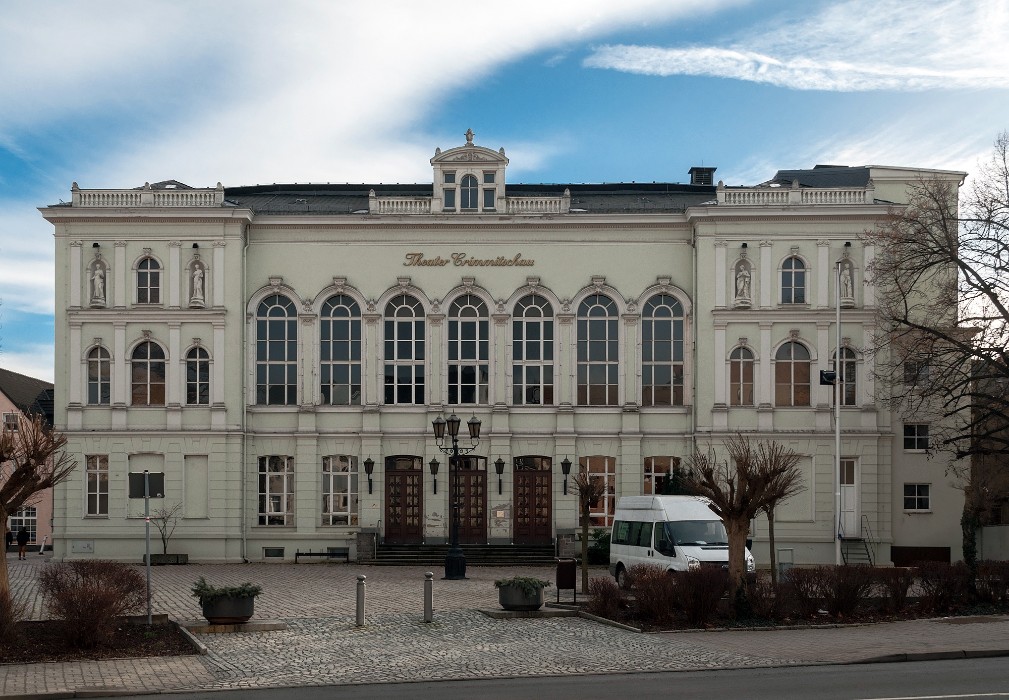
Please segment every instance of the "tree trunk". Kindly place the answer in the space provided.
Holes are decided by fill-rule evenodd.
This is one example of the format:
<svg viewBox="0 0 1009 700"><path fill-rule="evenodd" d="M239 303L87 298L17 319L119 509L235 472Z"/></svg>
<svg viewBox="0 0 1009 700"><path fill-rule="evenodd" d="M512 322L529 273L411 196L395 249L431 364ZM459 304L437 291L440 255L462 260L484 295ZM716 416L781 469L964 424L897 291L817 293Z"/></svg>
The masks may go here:
<svg viewBox="0 0 1009 700"><path fill-rule="evenodd" d="M976 593L977 561L976 529L980 526L980 518L978 513L965 505L961 518L963 559L968 571L968 593L971 599L975 599Z"/></svg>
<svg viewBox="0 0 1009 700"><path fill-rule="evenodd" d="M746 570L745 559L745 542L749 529L749 519L743 518L736 521L725 522L728 538L729 572L729 600L736 604L738 596L743 589L743 579Z"/></svg>
<svg viewBox="0 0 1009 700"><path fill-rule="evenodd" d="M3 545L4 549L2 558L0 558L0 607L6 603L8 609L11 602L10 593L9 575L7 561L6 540ZM6 526L7 520L7 511L0 505L0 523ZM0 530L4 530L1 526Z"/></svg>
<svg viewBox="0 0 1009 700"><path fill-rule="evenodd" d="M771 570L771 580L773 586L777 586L778 580L778 575L776 555L774 520L774 508L772 507L766 510L768 522L769 536L769 555Z"/></svg>
<svg viewBox="0 0 1009 700"><path fill-rule="evenodd" d="M589 590L589 579L588 556L589 542L588 544L589 532L589 523L590 515L587 501L582 508L581 558L582 588L583 595L587 595Z"/></svg>

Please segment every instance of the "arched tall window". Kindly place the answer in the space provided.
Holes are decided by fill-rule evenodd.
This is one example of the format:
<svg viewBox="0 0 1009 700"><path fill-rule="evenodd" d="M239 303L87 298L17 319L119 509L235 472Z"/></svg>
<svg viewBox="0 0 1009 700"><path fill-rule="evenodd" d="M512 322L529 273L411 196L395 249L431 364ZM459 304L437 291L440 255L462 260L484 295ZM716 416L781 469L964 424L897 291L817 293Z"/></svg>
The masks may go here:
<svg viewBox="0 0 1009 700"><path fill-rule="evenodd" d="M161 274L159 262L151 257L146 257L138 262L136 283L137 303L144 304L160 304L160 278Z"/></svg>
<svg viewBox="0 0 1009 700"><path fill-rule="evenodd" d="M839 386L843 388L840 398L842 406L857 406L857 391L856 384L857 362L855 353L851 348L843 347L841 351L841 361L838 369L837 355L835 351L832 361L833 369L838 372L834 391L836 392ZM837 397L833 395L833 399L836 403Z"/></svg>
<svg viewBox="0 0 1009 700"><path fill-rule="evenodd" d="M165 394L166 372L165 355L163 349L156 343L148 341L139 344L133 351L131 358L131 404L135 406L165 406Z"/></svg>
<svg viewBox="0 0 1009 700"><path fill-rule="evenodd" d="M729 404L736 406L754 406L754 356L751 350L745 347L737 347L730 354L730 391Z"/></svg>
<svg viewBox="0 0 1009 700"><path fill-rule="evenodd" d="M460 191L461 197L461 210L476 210L479 205L479 190L478 181L476 177L472 175L467 175L462 178Z"/></svg>
<svg viewBox="0 0 1009 700"><path fill-rule="evenodd" d="M810 406L810 355L808 349L803 345L797 342L789 342L782 345L778 350L775 356L775 405L780 406Z"/></svg>
<svg viewBox="0 0 1009 700"><path fill-rule="evenodd" d="M806 304L806 272L804 263L798 256L791 256L783 261L781 273L781 304Z"/></svg>
<svg viewBox="0 0 1009 700"><path fill-rule="evenodd" d="M579 307L577 323L577 400L579 405L616 405L618 401L618 341L617 308L613 300L603 294L595 294L586 298Z"/></svg>
<svg viewBox="0 0 1009 700"><path fill-rule="evenodd" d="M518 405L553 405L554 371L554 328L553 311L549 302L541 295L533 294L522 298L516 303L513 319L513 404Z"/></svg>
<svg viewBox="0 0 1009 700"><path fill-rule="evenodd" d="M649 406L683 405L684 361L684 315L681 303L670 295L658 294L647 301L642 310L642 405Z"/></svg>
<svg viewBox="0 0 1009 700"><path fill-rule="evenodd" d="M385 394L385 404L423 404L425 400L424 386L425 354L425 322L424 309L418 300L410 295L402 294L393 298L386 306L384 326Z"/></svg>
<svg viewBox="0 0 1009 700"><path fill-rule="evenodd" d="M191 405L209 405L210 391L210 358L208 352L203 347L194 347L189 350L186 357L186 404Z"/></svg>
<svg viewBox="0 0 1009 700"><path fill-rule="evenodd" d="M489 360L489 325L487 308L483 301L471 294L465 294L453 301L449 313L448 380L448 404L484 404L488 402Z"/></svg>
<svg viewBox="0 0 1009 700"><path fill-rule="evenodd" d="M588 456L579 458L579 466L582 471L586 471L591 478L599 478L605 486L604 492L596 499L589 503L591 525L600 527L612 525L615 510L616 492L616 483L615 458L610 456Z"/></svg>
<svg viewBox="0 0 1009 700"><path fill-rule="evenodd" d="M297 405L297 358L298 352L297 311L293 302L284 295L274 294L263 299L258 306L256 320L257 349L256 354L256 403L260 405Z"/></svg>
<svg viewBox="0 0 1009 700"><path fill-rule="evenodd" d="M323 305L320 316L321 394L323 403L333 405L361 405L361 356L362 338L361 315L358 304L347 295L336 295L329 298Z"/></svg>
<svg viewBox="0 0 1009 700"><path fill-rule="evenodd" d="M110 369L110 355L104 347L94 347L89 353L87 361L88 379L88 405L109 405L111 396Z"/></svg>

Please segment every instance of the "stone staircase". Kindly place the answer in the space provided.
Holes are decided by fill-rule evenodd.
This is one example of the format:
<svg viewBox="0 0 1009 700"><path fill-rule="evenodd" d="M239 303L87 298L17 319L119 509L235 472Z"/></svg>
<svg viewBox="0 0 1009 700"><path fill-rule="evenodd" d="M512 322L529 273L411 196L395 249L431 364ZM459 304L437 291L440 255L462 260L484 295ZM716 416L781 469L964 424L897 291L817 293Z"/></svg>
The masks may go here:
<svg viewBox="0 0 1009 700"><path fill-rule="evenodd" d="M464 544L460 546L466 558L467 566L479 566L556 565L554 544L536 545L498 545ZM378 544L375 559L367 563L374 565L395 566L443 566L449 549L449 544L432 545L427 544Z"/></svg>

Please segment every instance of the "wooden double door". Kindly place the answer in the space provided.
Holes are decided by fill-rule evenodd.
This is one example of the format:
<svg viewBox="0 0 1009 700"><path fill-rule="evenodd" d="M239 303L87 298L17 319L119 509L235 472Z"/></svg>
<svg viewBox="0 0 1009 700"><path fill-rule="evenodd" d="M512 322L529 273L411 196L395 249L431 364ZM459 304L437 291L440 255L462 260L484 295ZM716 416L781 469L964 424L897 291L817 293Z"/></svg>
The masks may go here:
<svg viewBox="0 0 1009 700"><path fill-rule="evenodd" d="M385 542L392 544L421 544L424 540L424 466L422 456L400 456L386 457ZM488 540L487 513L487 484L486 457L460 457L456 465L449 459L448 488L448 518L454 517L453 508L458 504L459 528L459 542L465 544L485 544Z"/></svg>
<svg viewBox="0 0 1009 700"><path fill-rule="evenodd" d="M548 544L552 542L552 461L550 457L540 456L523 456L514 458L513 482L514 486L513 495L513 540L515 544Z"/></svg>

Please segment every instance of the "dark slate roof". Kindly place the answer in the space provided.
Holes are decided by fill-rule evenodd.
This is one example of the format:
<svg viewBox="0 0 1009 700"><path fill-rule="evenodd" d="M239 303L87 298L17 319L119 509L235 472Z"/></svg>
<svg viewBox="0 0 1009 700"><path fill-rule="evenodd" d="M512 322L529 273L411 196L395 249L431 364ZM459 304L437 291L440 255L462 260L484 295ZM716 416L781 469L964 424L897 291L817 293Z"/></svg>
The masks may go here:
<svg viewBox="0 0 1009 700"><path fill-rule="evenodd" d="M870 177L870 170L866 167L856 167L829 165L817 165L812 169L779 170L771 180L767 181L762 185L778 184L784 187L790 187L792 182L798 180L800 187L830 188L835 187L867 187Z"/></svg>
<svg viewBox="0 0 1009 700"><path fill-rule="evenodd" d="M368 192L373 189L378 197L432 197L434 187L429 184L273 184L225 188L225 201L232 205L249 208L257 213L280 214L333 214L368 213ZM576 213L681 212L687 208L715 199L715 187L670 183L602 183L598 184L508 184L505 195L519 197L544 196L561 196L567 188L571 194L571 210Z"/></svg>
<svg viewBox="0 0 1009 700"><path fill-rule="evenodd" d="M49 426L53 424L54 397L53 395L54 385L50 383L0 368L0 391L5 395L23 412L27 414L39 414L44 416Z"/></svg>

